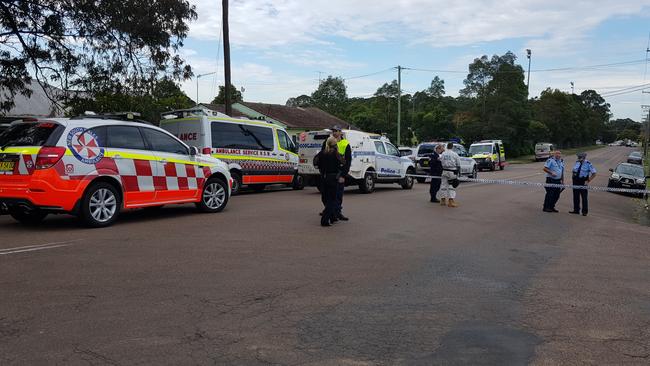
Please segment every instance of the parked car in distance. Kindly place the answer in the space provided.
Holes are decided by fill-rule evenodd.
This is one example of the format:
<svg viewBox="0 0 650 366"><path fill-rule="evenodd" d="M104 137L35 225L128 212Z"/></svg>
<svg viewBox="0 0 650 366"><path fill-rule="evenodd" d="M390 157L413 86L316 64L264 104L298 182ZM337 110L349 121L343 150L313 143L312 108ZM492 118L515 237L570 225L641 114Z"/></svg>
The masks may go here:
<svg viewBox="0 0 650 366"><path fill-rule="evenodd" d="M555 146L551 143L544 142L540 142L535 145L535 161L540 161L548 159L552 154L555 149Z"/></svg>
<svg viewBox="0 0 650 366"><path fill-rule="evenodd" d="M643 168L641 165L626 163L621 163L614 169L610 169L611 174L609 178L608 187L615 188L646 189L646 181L649 176L645 176Z"/></svg>
<svg viewBox="0 0 650 366"><path fill-rule="evenodd" d="M436 145L441 144L446 145L446 142L428 142L418 145L417 152L416 171L418 175L429 175L430 171L429 159L428 155L433 153ZM453 150L460 156L461 164L461 176L467 176L471 178L478 178L478 167L476 161L472 158L468 156L468 153L464 146L454 143ZM416 180L420 183L424 183L427 179L419 177Z"/></svg>
<svg viewBox="0 0 650 366"><path fill-rule="evenodd" d="M640 151L633 151L628 155L627 162L629 163L642 165L643 161L643 157Z"/></svg>
<svg viewBox="0 0 650 366"><path fill-rule="evenodd" d="M398 147L399 152L402 157L407 157L413 161L415 164L415 162L417 158L417 148L415 147Z"/></svg>

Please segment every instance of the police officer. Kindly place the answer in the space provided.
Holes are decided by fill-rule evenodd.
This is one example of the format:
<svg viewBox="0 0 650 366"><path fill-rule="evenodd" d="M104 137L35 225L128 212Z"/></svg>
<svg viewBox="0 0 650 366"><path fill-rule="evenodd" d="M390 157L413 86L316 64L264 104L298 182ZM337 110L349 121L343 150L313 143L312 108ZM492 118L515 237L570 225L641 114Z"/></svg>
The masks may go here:
<svg viewBox="0 0 650 366"><path fill-rule="evenodd" d="M349 174L349 169L350 171L352 157L351 148L348 140L343 137L342 130L339 125L335 125L329 129L332 131L331 136L337 140L337 147L339 153L343 159L343 163L341 175L344 179L337 181L336 193L337 209L335 215L335 219L340 220L347 221L350 219L342 214L342 205L345 186L345 179ZM325 143L323 143L323 149L325 149ZM325 200L323 197L323 202L325 205Z"/></svg>
<svg viewBox="0 0 650 366"><path fill-rule="evenodd" d="M453 142L449 142L447 145L447 149L440 155L441 164L443 170L441 176L440 203L442 205L446 205L449 207L458 207L455 201L456 191L451 181L457 179L457 175L460 171L460 158L458 154L453 151Z"/></svg>
<svg viewBox="0 0 650 366"><path fill-rule="evenodd" d="M547 159L543 169L546 174L546 184L564 184L564 163L562 159L560 150L555 150L553 156ZM543 212L560 212L554 208L559 199L562 189L553 187L546 187L546 193L543 206Z"/></svg>
<svg viewBox="0 0 650 366"><path fill-rule="evenodd" d="M577 160L572 171L572 182L574 186L587 186L589 182L593 180L596 175L596 169L586 158L587 154L583 152L577 154ZM587 217L588 211L588 189L573 189L573 211L570 211L571 214L580 214L580 202L582 199L582 215Z"/></svg>
<svg viewBox="0 0 650 366"><path fill-rule="evenodd" d="M430 189L430 202L438 203L440 202L437 198L437 194L439 190L441 185L441 181L440 177L443 171L442 164L440 160L440 155L443 152L444 148L442 144L440 144L435 146L434 152L431 154L429 154L430 163L430 175L435 178L431 178Z"/></svg>

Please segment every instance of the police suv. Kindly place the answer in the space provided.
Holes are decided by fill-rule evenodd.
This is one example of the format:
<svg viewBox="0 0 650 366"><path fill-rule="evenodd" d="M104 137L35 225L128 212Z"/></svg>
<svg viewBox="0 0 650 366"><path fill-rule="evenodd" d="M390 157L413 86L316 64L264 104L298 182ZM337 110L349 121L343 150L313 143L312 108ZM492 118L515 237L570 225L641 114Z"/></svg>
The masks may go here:
<svg viewBox="0 0 650 366"><path fill-rule="evenodd" d="M342 130L343 136L349 141L352 154L351 168L345 184L350 185L357 184L363 193L373 193L376 183L398 183L405 189L411 189L414 181L410 174L415 174L415 167L413 161L409 158L400 156L399 150L384 136L353 130ZM304 132L299 135L298 150L300 160L299 167L299 173L303 178L305 184L320 187L320 174L318 168L314 166L313 159L321 150L323 143L331 134L331 130L322 130L320 131Z"/></svg>
<svg viewBox="0 0 650 366"><path fill-rule="evenodd" d="M221 212L228 203L232 181L226 164L212 157L200 154L196 148L188 146L166 131L148 124L125 120L120 116L95 116L68 118L26 119L14 123L0 135L0 213L7 213L22 223L33 224L38 223L51 213L69 213L77 216L87 225L93 227L108 226L114 222L122 209L158 207L168 204L193 203L203 212Z"/></svg>
<svg viewBox="0 0 650 366"><path fill-rule="evenodd" d="M257 190L262 190L269 184L284 184L300 190L304 187L297 173L298 157L297 148L283 127L264 121L234 118L201 107L192 109L172 111L163 113L160 126L189 145L199 148L203 153L211 155L227 163L233 179L233 196L245 185Z"/></svg>

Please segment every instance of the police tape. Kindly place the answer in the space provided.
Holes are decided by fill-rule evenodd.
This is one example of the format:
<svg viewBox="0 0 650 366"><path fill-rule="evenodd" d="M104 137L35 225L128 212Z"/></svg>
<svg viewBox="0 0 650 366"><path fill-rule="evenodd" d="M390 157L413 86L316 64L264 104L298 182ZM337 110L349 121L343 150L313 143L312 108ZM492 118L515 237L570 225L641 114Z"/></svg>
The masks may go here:
<svg viewBox="0 0 650 366"><path fill-rule="evenodd" d="M461 177L457 177L460 182L470 182L503 185L514 185L534 187L547 188L573 189L595 191L606 192L627 193L643 195L650 195L650 190L646 189L617 188L613 187L606 187L586 185L559 184L524 181L501 179L486 179L472 178L460 176ZM442 179L442 176L423 175L413 174L407 174L405 175L414 178L423 178ZM398 177L398 175L386 174L382 174L382 177Z"/></svg>

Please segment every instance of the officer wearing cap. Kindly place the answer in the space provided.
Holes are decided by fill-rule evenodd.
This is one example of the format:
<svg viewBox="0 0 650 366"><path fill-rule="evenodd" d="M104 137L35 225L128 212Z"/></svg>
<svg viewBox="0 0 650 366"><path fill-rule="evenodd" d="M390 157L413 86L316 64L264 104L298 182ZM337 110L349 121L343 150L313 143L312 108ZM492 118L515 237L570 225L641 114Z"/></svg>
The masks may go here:
<svg viewBox="0 0 650 366"><path fill-rule="evenodd" d="M342 135L342 128L338 125L334 125L329 129L332 131L331 136L337 139L338 143L337 144L339 154L343 157L344 162L341 171L341 178L338 182L336 192L337 207L335 219L346 221L350 219L342 214L342 205L345 186L345 179L348 175L350 170L352 157L351 148L348 140ZM325 146L323 143L323 150Z"/></svg>
<svg viewBox="0 0 650 366"><path fill-rule="evenodd" d="M572 171L572 182L574 186L587 186L590 181L593 180L596 175L596 169L586 158L587 154L583 152L577 154L577 160ZM570 211L571 214L580 214L580 211L584 217L588 214L588 189L577 189L573 188L573 211ZM580 209L580 202L582 199L582 212Z"/></svg>
<svg viewBox="0 0 650 366"><path fill-rule="evenodd" d="M546 174L546 184L564 184L564 163L559 150L556 150L553 156L548 159L545 164L543 170ZM543 206L543 212L560 212L554 208L559 199L562 189L563 188L550 187L546 187L546 193Z"/></svg>

